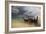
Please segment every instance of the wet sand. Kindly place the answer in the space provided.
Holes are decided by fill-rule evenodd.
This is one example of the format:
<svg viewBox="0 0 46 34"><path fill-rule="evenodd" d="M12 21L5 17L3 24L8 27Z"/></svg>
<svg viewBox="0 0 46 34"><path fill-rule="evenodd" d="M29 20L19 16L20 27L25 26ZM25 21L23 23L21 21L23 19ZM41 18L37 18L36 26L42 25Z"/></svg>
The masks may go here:
<svg viewBox="0 0 46 34"><path fill-rule="evenodd" d="M18 20L18 19L15 20L14 18L12 21L12 28L16 28L23 27L34 27L36 26L32 23L25 22L23 19Z"/></svg>

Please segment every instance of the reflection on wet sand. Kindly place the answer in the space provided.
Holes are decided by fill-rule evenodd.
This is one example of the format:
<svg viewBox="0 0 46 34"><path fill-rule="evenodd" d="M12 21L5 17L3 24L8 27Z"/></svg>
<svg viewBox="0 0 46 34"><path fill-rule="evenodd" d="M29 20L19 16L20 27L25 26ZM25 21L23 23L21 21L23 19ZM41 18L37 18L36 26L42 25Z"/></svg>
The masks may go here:
<svg viewBox="0 0 46 34"><path fill-rule="evenodd" d="M38 27L41 26L30 21L26 21L23 19L13 19L12 22L12 28L24 27Z"/></svg>

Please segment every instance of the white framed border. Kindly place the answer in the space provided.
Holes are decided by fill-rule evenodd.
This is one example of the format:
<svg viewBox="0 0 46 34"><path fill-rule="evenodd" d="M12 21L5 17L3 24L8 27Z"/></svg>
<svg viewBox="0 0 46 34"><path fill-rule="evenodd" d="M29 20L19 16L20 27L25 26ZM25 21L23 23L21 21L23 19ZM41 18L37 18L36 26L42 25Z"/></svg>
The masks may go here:
<svg viewBox="0 0 46 34"><path fill-rule="evenodd" d="M27 4L15 4L17 3L13 4L10 3L9 6L9 31L17 31L28 30L36 30L43 29L43 5L39 5ZM11 6L34 6L41 7L41 27L30 27L18 28L11 28Z"/></svg>

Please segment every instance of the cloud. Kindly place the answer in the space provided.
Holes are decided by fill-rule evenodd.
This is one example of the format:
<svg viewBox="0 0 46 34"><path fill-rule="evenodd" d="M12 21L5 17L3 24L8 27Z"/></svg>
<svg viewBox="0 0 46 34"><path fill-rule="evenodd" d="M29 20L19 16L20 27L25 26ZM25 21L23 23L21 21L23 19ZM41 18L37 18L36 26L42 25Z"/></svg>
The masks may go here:
<svg viewBox="0 0 46 34"><path fill-rule="evenodd" d="M32 7L28 6L30 7L25 7L24 10L27 11L23 14L30 16L35 16L40 15L40 10L38 6L38 8L36 7Z"/></svg>

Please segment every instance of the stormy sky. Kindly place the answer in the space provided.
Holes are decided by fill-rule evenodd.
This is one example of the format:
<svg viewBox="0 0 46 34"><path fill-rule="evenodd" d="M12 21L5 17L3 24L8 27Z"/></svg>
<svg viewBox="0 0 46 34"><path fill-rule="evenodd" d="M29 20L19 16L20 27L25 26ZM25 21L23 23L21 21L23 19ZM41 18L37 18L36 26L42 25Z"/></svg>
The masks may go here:
<svg viewBox="0 0 46 34"><path fill-rule="evenodd" d="M41 8L40 7L30 6L12 6L12 18L16 18L17 16L20 17L24 17L31 16L29 17L34 16L40 16L41 10Z"/></svg>

